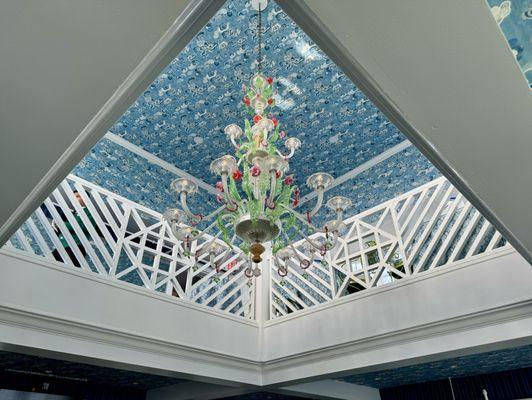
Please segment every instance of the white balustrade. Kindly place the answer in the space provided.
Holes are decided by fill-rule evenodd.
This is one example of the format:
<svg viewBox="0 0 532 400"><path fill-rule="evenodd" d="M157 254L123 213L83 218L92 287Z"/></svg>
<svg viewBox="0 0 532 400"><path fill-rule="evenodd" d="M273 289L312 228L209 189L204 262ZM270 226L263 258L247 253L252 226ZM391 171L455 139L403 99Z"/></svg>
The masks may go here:
<svg viewBox="0 0 532 400"><path fill-rule="evenodd" d="M191 243L188 249L172 235L169 225L161 219L161 214L101 188L70 174L21 227L5 245L6 249L22 251L38 256L111 279L129 283L184 300L207 306L213 309L254 320L255 286L244 274L245 256L236 249L228 256L224 253L214 259L215 263L225 256L220 273L210 262L208 252L201 253L201 247L214 239L207 235Z"/></svg>
<svg viewBox="0 0 532 400"><path fill-rule="evenodd" d="M409 279L435 269L453 265L458 261L475 257L509 245L499 232L444 178L439 178L407 193L345 220L347 231L340 239L336 247L324 255L307 253L304 239L294 246L301 257L311 261L310 268L302 270L297 259L289 260L289 274L283 278L272 270L270 286L270 319L277 318L354 293L405 279ZM324 236L319 233L313 237Z"/></svg>
<svg viewBox="0 0 532 400"><path fill-rule="evenodd" d="M173 237L169 226L158 213L74 176L70 175L31 216L6 244L6 248L19 250L72 266L116 280L126 282L224 312L250 319L255 319L255 284L244 276L246 257L236 249L228 259L225 252L213 261L224 257L224 269L217 273L215 265L210 265L208 252L201 253L201 247L213 240L209 235L192 242L189 249ZM280 277L272 265L268 298L271 320L358 292L406 279L508 246L505 238L444 178L439 178L407 193L345 220L347 231L340 238L336 247L323 256L317 253L308 253L303 239L294 246L300 257L310 260L310 267L302 270L297 259L288 260L288 276ZM82 202L76 200L76 191Z"/></svg>

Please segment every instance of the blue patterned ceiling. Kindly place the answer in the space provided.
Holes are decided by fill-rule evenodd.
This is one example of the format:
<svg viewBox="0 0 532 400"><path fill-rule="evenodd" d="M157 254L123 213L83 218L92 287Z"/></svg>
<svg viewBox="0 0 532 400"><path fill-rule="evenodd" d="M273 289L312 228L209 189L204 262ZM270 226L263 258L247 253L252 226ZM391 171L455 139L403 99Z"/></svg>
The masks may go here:
<svg viewBox="0 0 532 400"><path fill-rule="evenodd" d="M256 70L257 15L246 0L229 0L202 30L145 91L112 128L110 132L214 186L216 180L209 171L210 162L221 155L233 152L222 129L230 123L242 124L246 114L241 106L242 88ZM291 161L291 170L304 195L306 177L314 172L323 171L338 177L406 140L398 130L273 1L264 12L264 72L275 79L277 86L277 117L288 136L297 136L304 144ZM74 174L161 212L174 201L167 187L174 176L168 172L103 138L74 170ZM377 204L428 181L440 174L415 148L409 148L360 175L356 181L348 181L333 191L354 199L356 212ZM202 213L206 214L213 202L213 196L204 192L196 196L196 203ZM312 202L301 208L312 207Z"/></svg>
<svg viewBox="0 0 532 400"><path fill-rule="evenodd" d="M27 382L31 382L32 378L41 379L50 382L69 382L77 386L84 386L95 387L101 385L105 385L116 389L123 388L146 390L176 384L187 381L182 379L123 370L48 358L4 351L0 351L0 388L9 387L8 382L2 380L4 374L18 377Z"/></svg>
<svg viewBox="0 0 532 400"><path fill-rule="evenodd" d="M532 345L524 346L477 354L398 368L349 376L339 379L346 382L377 388L384 388L438 380L443 379L477 375L523 368L532 367Z"/></svg>
<svg viewBox="0 0 532 400"><path fill-rule="evenodd" d="M527 79L530 86L532 89L532 0L488 0L488 3L491 8L492 14L502 30L515 57Z"/></svg>

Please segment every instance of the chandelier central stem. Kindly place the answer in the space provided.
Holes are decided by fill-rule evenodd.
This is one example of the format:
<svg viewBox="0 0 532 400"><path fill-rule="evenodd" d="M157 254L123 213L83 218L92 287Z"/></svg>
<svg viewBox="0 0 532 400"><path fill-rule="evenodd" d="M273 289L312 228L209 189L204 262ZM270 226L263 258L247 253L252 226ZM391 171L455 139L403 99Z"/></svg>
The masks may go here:
<svg viewBox="0 0 532 400"><path fill-rule="evenodd" d="M345 209L351 205L350 200L337 195L326 202L329 209L337 214L337 218L326 223L322 230L313 224L312 219L322 207L325 191L333 184L333 177L327 173L319 172L309 176L306 183L310 190L317 193L317 202L313 209L306 212L306 216L297 212L301 191L295 184L294 175L287 173L290 169L289 161L302 144L301 140L294 136L289 138L270 109L276 105L278 96L273 83L273 78L263 75L263 27L262 12L268 4L268 0L251 0L251 6L258 12L257 29L257 73L252 76L248 85L243 85L243 108L250 116L245 119L243 128L234 123L227 125L224 131L235 150L234 155L226 154L212 161L210 165L211 172L220 178L216 185L216 201L222 206L206 216L192 213L187 202L198 190L198 184L191 178L181 178L174 180L171 185L178 197L182 209L168 209L163 217L170 225L173 235L184 243L185 252L190 255L193 240L205 238L209 229L217 229L217 233L205 244L194 247L196 261L201 260L203 252L209 254L208 261L218 273L232 263L230 254L237 247L249 257L244 275L249 278L260 276L259 264L265 249L264 243L271 243L271 253L281 277L288 275L288 262L290 258L297 260L302 270L310 266L316 251L323 255L336 246L339 234L346 228L342 221ZM305 238L309 245L306 257L297 253L293 243L298 236ZM216 218L203 230L198 229L204 222ZM289 152L281 152L278 147L280 141ZM309 234L322 235L311 240Z"/></svg>
<svg viewBox="0 0 532 400"><path fill-rule="evenodd" d="M262 71L262 6L259 2L258 19L258 59L257 61L258 65L258 69L259 75Z"/></svg>

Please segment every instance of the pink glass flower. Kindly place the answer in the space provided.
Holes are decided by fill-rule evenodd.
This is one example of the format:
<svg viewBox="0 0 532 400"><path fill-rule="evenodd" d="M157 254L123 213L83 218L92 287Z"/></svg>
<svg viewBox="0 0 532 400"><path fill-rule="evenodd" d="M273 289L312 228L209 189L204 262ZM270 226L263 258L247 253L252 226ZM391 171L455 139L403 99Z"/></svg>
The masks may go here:
<svg viewBox="0 0 532 400"><path fill-rule="evenodd" d="M250 168L250 172L253 177L256 177L260 175L261 171L259 167L255 165L256 166L254 166Z"/></svg>
<svg viewBox="0 0 532 400"><path fill-rule="evenodd" d="M286 176L284 180L284 184L287 185L292 185L294 181L293 176L291 175L287 176Z"/></svg>
<svg viewBox="0 0 532 400"><path fill-rule="evenodd" d="M234 171L232 175L233 179L236 181L240 180L242 178L243 174L240 170L239 171L238 169Z"/></svg>

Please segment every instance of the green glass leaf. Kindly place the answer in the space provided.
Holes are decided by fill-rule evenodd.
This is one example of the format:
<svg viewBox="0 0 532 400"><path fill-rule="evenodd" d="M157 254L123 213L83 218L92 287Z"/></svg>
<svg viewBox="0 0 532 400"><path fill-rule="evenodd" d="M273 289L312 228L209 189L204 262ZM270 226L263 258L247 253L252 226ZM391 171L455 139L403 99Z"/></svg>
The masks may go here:
<svg viewBox="0 0 532 400"><path fill-rule="evenodd" d="M250 123L248 119L246 119L245 122L245 132L246 136L251 143L252 139L251 127Z"/></svg>
<svg viewBox="0 0 532 400"><path fill-rule="evenodd" d="M247 203L248 210L252 221L256 221L258 219L261 209L258 199L249 199Z"/></svg>
<svg viewBox="0 0 532 400"><path fill-rule="evenodd" d="M242 200L241 197L239 193L235 182L233 178L231 177L230 176L229 188L229 192L232 198L238 202L239 204Z"/></svg>
<svg viewBox="0 0 532 400"><path fill-rule="evenodd" d="M228 216L227 212L223 212L218 215L216 222L218 228L222 234L222 240L232 248L231 240L230 237L229 232L224 222L224 218Z"/></svg>
<svg viewBox="0 0 532 400"><path fill-rule="evenodd" d="M279 239L275 240L272 246L272 253L275 254L286 246L286 244L283 239Z"/></svg>
<svg viewBox="0 0 532 400"><path fill-rule="evenodd" d="M279 125L281 124L278 124L275 128L273 133L272 134L270 138L270 140L272 143L276 142L279 138L280 132Z"/></svg>
<svg viewBox="0 0 532 400"><path fill-rule="evenodd" d="M248 164L244 162L243 173L242 184L242 188L248 199L252 199L253 193L252 195L253 191L250 181L250 169Z"/></svg>
<svg viewBox="0 0 532 400"><path fill-rule="evenodd" d="M246 242L242 242L239 246L240 250L245 254L249 254L250 249L249 248L249 244Z"/></svg>

